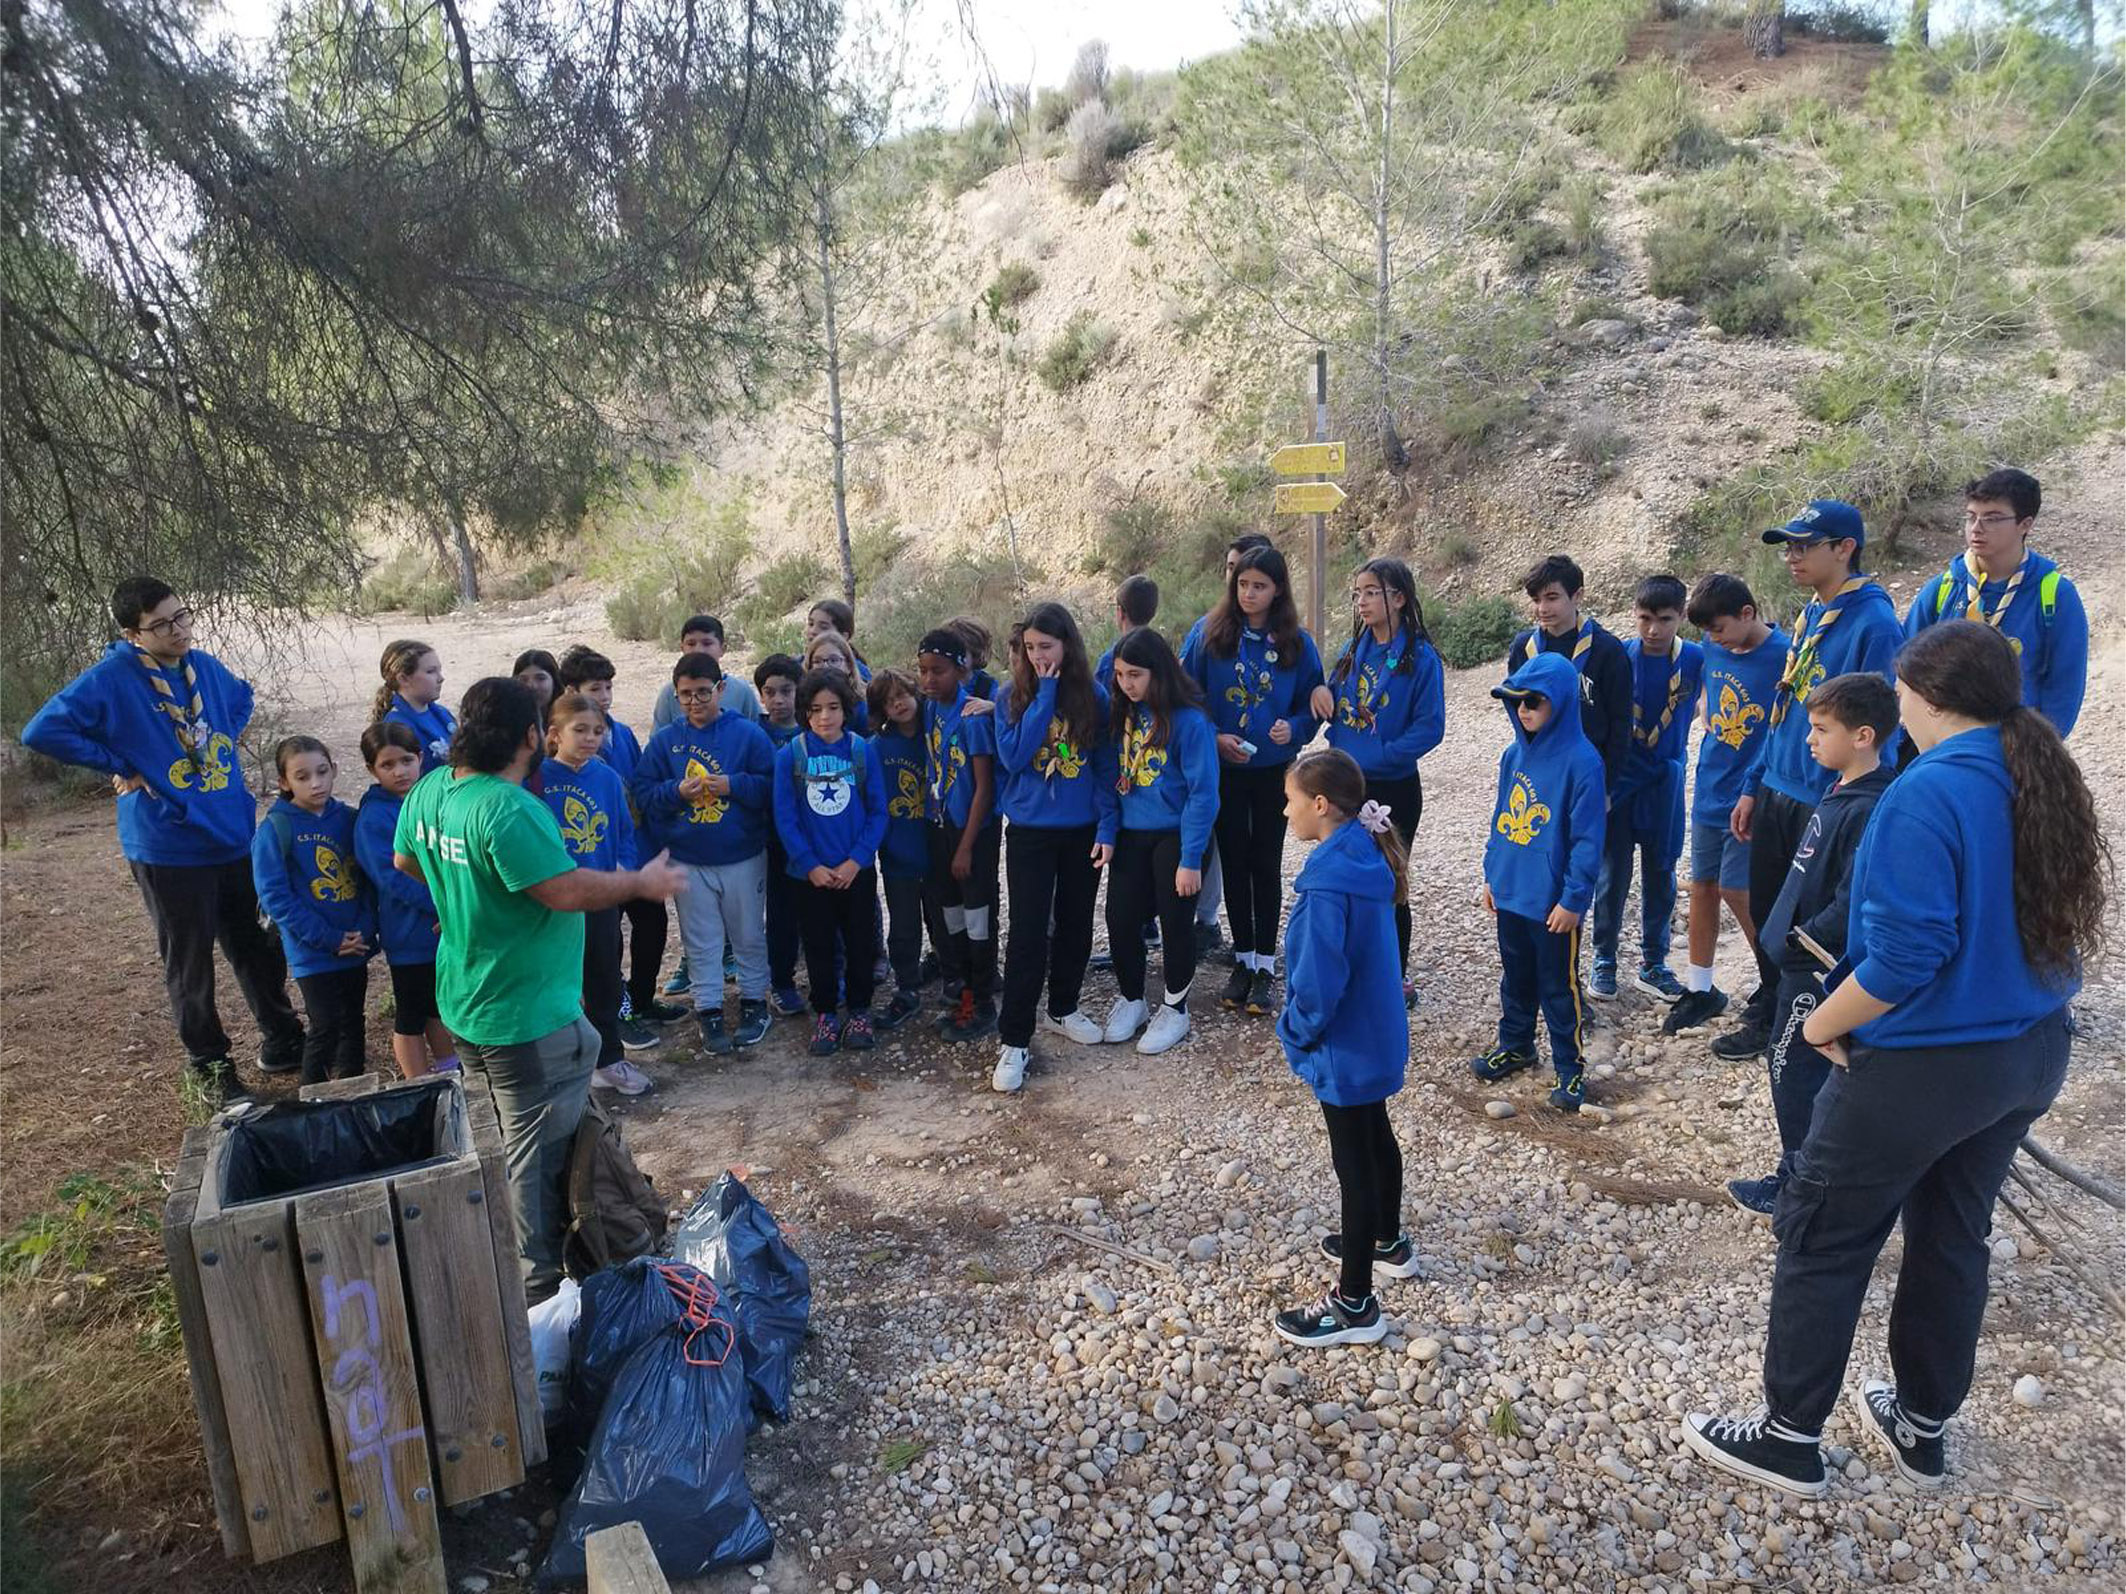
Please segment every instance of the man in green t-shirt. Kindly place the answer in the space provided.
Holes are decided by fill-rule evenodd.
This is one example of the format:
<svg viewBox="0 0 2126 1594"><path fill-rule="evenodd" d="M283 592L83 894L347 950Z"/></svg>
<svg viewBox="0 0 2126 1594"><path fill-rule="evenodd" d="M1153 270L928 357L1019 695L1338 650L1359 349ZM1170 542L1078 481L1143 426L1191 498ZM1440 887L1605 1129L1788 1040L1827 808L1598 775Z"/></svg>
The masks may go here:
<svg viewBox="0 0 2126 1594"><path fill-rule="evenodd" d="M477 681L463 699L448 765L417 782L402 806L394 838L394 865L429 885L441 927L437 1004L467 1063L485 1070L501 1120L528 1298L535 1304L558 1290L567 1214L565 1183L569 1149L585 1107L601 1042L582 1012L583 914L641 897L667 901L685 887L685 874L662 853L636 871L578 870L549 809L522 785L543 750L539 708L531 690L511 678Z"/></svg>

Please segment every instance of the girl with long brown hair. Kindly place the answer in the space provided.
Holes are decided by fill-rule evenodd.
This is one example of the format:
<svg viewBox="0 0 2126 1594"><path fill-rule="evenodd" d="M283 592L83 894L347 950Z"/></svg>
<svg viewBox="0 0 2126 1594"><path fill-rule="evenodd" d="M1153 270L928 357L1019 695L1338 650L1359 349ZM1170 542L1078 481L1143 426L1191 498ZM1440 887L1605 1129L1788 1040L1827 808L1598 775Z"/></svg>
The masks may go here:
<svg viewBox="0 0 2126 1594"><path fill-rule="evenodd" d="M444 678L439 657L434 647L419 639L397 639L386 645L379 662L382 681L374 701L372 719L407 725L421 742L421 771L422 775L448 762L450 744L456 732L456 719L439 700Z"/></svg>

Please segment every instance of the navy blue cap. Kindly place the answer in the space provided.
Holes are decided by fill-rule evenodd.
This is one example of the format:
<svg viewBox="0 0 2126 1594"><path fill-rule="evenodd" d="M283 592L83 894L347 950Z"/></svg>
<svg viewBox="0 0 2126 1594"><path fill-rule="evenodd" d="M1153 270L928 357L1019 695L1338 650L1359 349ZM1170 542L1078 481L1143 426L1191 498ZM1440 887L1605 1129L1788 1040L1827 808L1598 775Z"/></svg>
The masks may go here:
<svg viewBox="0 0 2126 1594"><path fill-rule="evenodd" d="M1761 540L1767 545L1852 539L1858 548L1865 543L1864 524L1860 513L1854 506L1839 500L1812 500L1806 508L1783 526L1763 531Z"/></svg>

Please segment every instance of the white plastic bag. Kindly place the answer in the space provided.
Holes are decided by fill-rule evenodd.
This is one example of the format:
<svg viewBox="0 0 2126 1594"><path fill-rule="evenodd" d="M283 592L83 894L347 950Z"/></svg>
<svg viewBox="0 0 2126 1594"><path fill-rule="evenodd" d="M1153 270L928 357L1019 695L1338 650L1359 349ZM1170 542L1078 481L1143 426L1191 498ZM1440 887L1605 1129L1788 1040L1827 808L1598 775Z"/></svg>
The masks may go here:
<svg viewBox="0 0 2126 1594"><path fill-rule="evenodd" d="M575 1280L564 1278L557 1293L528 1311L539 1399L544 1422L550 1426L556 1421L564 1407L571 1360L571 1335L580 1310L580 1290Z"/></svg>

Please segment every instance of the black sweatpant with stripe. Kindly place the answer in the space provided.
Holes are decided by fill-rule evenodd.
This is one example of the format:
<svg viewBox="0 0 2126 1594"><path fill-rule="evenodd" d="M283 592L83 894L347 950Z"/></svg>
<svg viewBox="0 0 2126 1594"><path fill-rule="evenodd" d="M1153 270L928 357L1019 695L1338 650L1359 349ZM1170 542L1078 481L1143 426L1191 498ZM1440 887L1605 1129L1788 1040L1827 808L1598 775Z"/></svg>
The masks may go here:
<svg viewBox="0 0 2126 1594"><path fill-rule="evenodd" d="M1556 935L1541 921L1501 909L1497 914L1497 937L1502 967L1498 1045L1503 1050L1534 1053L1538 1011L1549 1031L1553 1066L1561 1083L1581 1073L1582 1001L1577 975L1580 929Z"/></svg>

